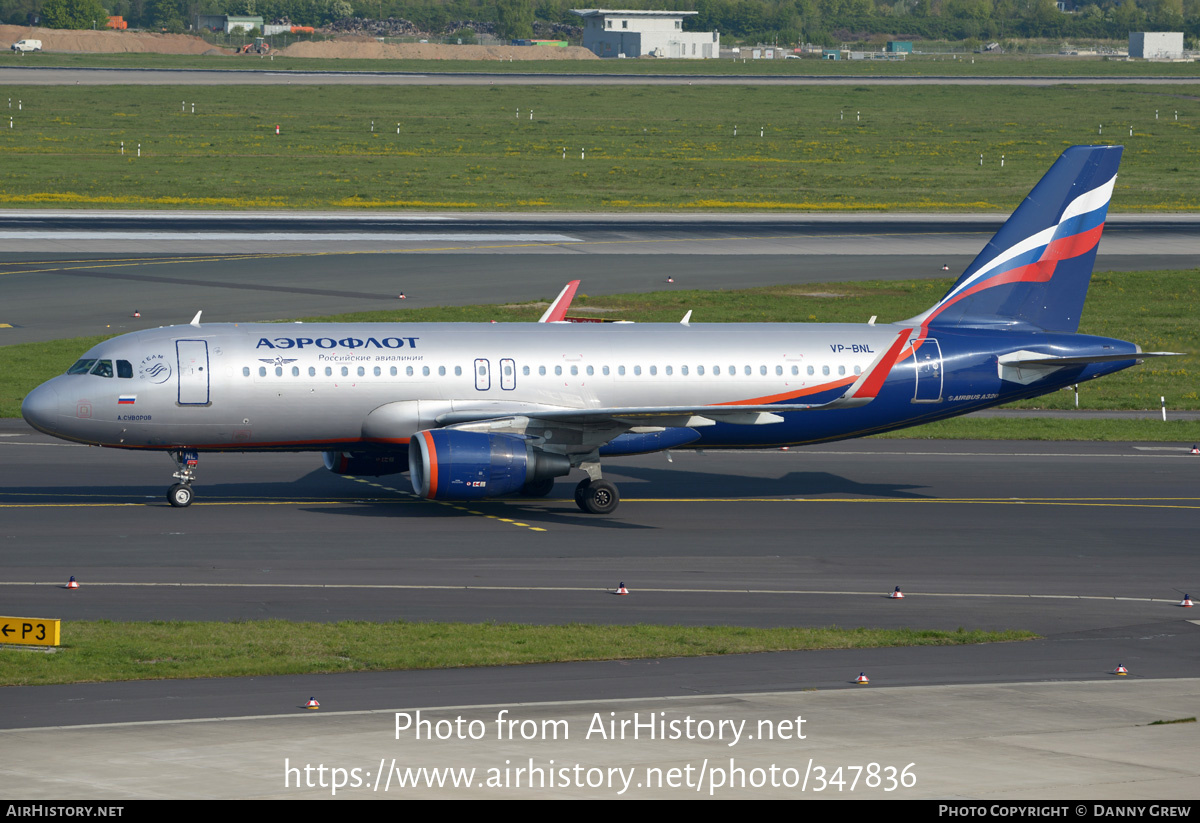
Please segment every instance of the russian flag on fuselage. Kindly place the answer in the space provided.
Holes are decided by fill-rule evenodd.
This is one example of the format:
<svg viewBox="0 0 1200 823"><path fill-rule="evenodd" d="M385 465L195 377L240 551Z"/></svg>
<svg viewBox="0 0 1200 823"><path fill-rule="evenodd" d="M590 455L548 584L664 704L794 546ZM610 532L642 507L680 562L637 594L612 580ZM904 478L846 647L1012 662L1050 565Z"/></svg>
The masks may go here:
<svg viewBox="0 0 1200 823"><path fill-rule="evenodd" d="M934 327L979 327L1012 326L1076 332L1123 149L1118 146L1079 146L1066 150L938 304L911 322Z"/></svg>

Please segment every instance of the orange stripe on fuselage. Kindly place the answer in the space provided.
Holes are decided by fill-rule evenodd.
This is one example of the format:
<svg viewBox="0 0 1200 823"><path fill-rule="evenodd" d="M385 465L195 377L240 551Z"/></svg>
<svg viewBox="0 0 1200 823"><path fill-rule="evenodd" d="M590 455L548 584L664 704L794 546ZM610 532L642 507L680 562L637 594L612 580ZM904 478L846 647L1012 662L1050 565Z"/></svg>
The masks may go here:
<svg viewBox="0 0 1200 823"><path fill-rule="evenodd" d="M431 499L435 498L437 489L438 479L438 463L435 446L430 431L425 431L420 433L425 442L427 449L426 471L429 479L428 485L429 487L427 498Z"/></svg>
<svg viewBox="0 0 1200 823"><path fill-rule="evenodd" d="M758 405L764 405L781 402L818 393L852 384L858 378L855 376L848 376L841 379L796 391L762 397L711 404L715 406Z"/></svg>

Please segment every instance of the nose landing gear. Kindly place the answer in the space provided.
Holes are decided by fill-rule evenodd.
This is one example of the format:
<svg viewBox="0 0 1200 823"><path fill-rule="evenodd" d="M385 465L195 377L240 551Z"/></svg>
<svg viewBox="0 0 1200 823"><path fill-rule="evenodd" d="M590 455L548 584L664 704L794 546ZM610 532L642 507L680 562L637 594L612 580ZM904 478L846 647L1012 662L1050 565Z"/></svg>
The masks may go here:
<svg viewBox="0 0 1200 823"><path fill-rule="evenodd" d="M189 506L195 497L191 485L195 478L195 469L198 463L198 453L193 450L180 450L170 453L179 470L172 475L177 479L182 481L171 486L167 493L167 499L171 506L180 508Z"/></svg>

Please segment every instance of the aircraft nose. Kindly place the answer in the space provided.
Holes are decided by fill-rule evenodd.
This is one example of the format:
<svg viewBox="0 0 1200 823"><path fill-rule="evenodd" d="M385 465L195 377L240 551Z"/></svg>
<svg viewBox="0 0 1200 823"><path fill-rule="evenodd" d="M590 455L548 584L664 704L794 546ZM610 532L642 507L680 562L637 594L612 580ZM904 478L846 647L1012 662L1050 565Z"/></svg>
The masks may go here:
<svg viewBox="0 0 1200 823"><path fill-rule="evenodd" d="M22 415L29 424L40 431L53 434L57 426L59 407L59 397L56 389L48 384L42 384L27 395L22 404Z"/></svg>

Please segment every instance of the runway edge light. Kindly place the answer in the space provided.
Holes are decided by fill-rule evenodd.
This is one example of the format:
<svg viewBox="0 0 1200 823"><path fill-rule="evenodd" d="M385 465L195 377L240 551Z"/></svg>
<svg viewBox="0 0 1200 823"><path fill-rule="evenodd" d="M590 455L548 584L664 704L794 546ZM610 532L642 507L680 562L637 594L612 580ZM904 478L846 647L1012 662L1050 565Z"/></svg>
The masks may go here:
<svg viewBox="0 0 1200 823"><path fill-rule="evenodd" d="M626 588L624 583L620 582L618 588L616 592L617 595L628 595L629 593L628 589Z"/></svg>
<svg viewBox="0 0 1200 823"><path fill-rule="evenodd" d="M319 703L315 697L310 697L305 706L307 709L311 709L315 710L320 708Z"/></svg>
<svg viewBox="0 0 1200 823"><path fill-rule="evenodd" d="M905 596L898 585L889 595L889 599L903 599Z"/></svg>
<svg viewBox="0 0 1200 823"><path fill-rule="evenodd" d="M1181 607L1193 607L1193 602L1190 598L1190 594L1185 594L1184 598L1178 605Z"/></svg>
<svg viewBox="0 0 1200 823"><path fill-rule="evenodd" d="M1114 671L1113 674L1121 676L1129 675L1127 668L1119 664Z"/></svg>
<svg viewBox="0 0 1200 823"><path fill-rule="evenodd" d="M860 675L856 678L854 682L862 685L869 684L869 679L864 673L860 672Z"/></svg>
<svg viewBox="0 0 1200 823"><path fill-rule="evenodd" d="M66 589L71 590L78 589L79 585L74 575L70 576L68 583L65 586Z"/></svg>

